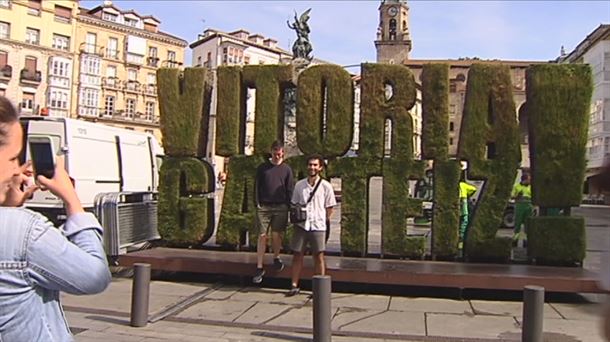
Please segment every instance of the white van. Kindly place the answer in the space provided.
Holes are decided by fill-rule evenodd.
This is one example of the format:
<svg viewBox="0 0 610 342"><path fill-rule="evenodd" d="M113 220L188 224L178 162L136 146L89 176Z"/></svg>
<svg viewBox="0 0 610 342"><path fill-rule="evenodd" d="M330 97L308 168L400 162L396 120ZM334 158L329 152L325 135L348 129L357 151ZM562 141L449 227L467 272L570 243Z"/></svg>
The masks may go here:
<svg viewBox="0 0 610 342"><path fill-rule="evenodd" d="M96 196L101 193L120 192L156 192L158 185L158 173L163 153L161 146L152 134L114 127L102 124L66 118L30 117L22 117L21 122L24 132L24 149L23 160L29 160L27 138L35 136L49 137L53 143L55 151L62 151L65 156L65 166L74 183L77 194L86 210L93 212ZM38 191L26 203L27 207L42 213L55 223L58 224L66 220L62 202L48 191Z"/></svg>

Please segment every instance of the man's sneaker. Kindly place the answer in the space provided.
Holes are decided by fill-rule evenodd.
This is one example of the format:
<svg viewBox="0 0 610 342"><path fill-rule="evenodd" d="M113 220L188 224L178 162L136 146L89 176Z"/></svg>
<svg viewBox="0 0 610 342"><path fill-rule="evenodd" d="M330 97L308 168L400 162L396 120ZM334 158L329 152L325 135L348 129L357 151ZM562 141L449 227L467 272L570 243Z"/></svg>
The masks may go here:
<svg viewBox="0 0 610 342"><path fill-rule="evenodd" d="M291 297L296 295L300 293L300 288L295 286L291 286L290 290L289 291L286 295L286 297Z"/></svg>
<svg viewBox="0 0 610 342"><path fill-rule="evenodd" d="M252 280L254 284L260 284L262 281L265 274L265 272L263 268L257 268L256 274L255 275Z"/></svg>
<svg viewBox="0 0 610 342"><path fill-rule="evenodd" d="M274 258L273 265L274 269L278 272L280 272L284 269L284 265L280 258Z"/></svg>

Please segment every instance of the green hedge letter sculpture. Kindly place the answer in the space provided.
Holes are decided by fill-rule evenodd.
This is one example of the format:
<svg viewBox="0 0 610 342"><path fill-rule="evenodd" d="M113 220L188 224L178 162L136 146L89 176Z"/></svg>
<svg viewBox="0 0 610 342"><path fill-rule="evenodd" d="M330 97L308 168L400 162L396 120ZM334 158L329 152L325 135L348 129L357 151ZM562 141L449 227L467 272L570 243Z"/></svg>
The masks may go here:
<svg viewBox="0 0 610 342"><path fill-rule="evenodd" d="M450 160L448 156L449 96L449 66L445 64L425 64L421 73L422 86L422 158L433 160L433 182L434 205L432 224L432 254L435 259L452 259L458 253L459 199L457 194L460 172L460 164L458 160Z"/></svg>
<svg viewBox="0 0 610 342"><path fill-rule="evenodd" d="M193 157L197 156L202 157L206 155L207 137L207 122L209 122L209 103L211 88L208 82L207 70L202 68L188 68L182 73L177 69L160 69L157 74L159 93L161 129L163 136L163 143L167 158L160 169L159 200L159 232L169 245L199 245L207 240L212 235L214 227L214 203L212 198L207 198L206 194L214 191L214 175L212 167L205 161Z"/></svg>
<svg viewBox="0 0 610 342"><path fill-rule="evenodd" d="M506 261L510 258L511 246L511 238L497 238L496 233L501 224L504 210L509 200L521 157L518 128L509 66L495 64L473 64L469 71L466 97L458 147L458 157L468 161L468 178L485 181L466 235L465 250L467 257L472 260Z"/></svg>
<svg viewBox="0 0 610 342"><path fill-rule="evenodd" d="M586 165L585 157L590 103L593 88L590 67L586 65L541 65L530 67L527 71L527 114L529 118L529 145L532 164L532 189L533 203L540 207L540 216L531 218L529 223L528 240L528 256L538 263L561 264L582 264L586 250L585 225L583 217L569 217L570 207L579 205L582 199L582 189ZM563 216L545 216L550 213L550 208L563 209Z"/></svg>

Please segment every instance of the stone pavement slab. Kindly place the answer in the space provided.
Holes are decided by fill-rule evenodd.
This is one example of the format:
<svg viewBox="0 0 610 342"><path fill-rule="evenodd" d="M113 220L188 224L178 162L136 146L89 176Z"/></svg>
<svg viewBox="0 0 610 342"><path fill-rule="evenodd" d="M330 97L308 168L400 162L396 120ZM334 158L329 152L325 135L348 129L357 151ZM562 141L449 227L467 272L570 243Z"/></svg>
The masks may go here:
<svg viewBox="0 0 610 342"><path fill-rule="evenodd" d="M417 312L440 313L474 314L468 300L458 300L435 298L428 298L420 297L416 298L400 297L393 296L391 300L389 308L395 311L412 311Z"/></svg>
<svg viewBox="0 0 610 342"><path fill-rule="evenodd" d="M571 320L588 320L599 321L601 317L603 309L603 304L592 303L580 304L571 304L555 303L551 303L550 306L552 306L563 318Z"/></svg>
<svg viewBox="0 0 610 342"><path fill-rule="evenodd" d="M287 290L262 288L251 287L247 287L235 292L230 298L231 300L246 301L267 303L295 305L303 305L309 301L308 293L304 292L296 296L286 297Z"/></svg>
<svg viewBox="0 0 610 342"><path fill-rule="evenodd" d="M114 279L106 290L100 294L84 296L77 296L64 293L61 294L62 305L83 307L124 312L130 313L131 303L132 280L121 278L119 279ZM196 285L158 281L151 282L150 293L149 312L153 313L163 308L200 291L207 289L208 285Z"/></svg>
<svg viewBox="0 0 610 342"><path fill-rule="evenodd" d="M388 309L389 303L391 297L387 296L379 295L364 295L358 294L348 295L342 294L335 297L331 296L331 306L334 308L345 307L358 308L383 311Z"/></svg>
<svg viewBox="0 0 610 342"><path fill-rule="evenodd" d="M543 329L545 337L545 340L556 341L565 341L570 342L574 341L589 342L601 342L606 341L602 335L601 324L601 320L594 321L578 320L552 319L545 319L543 322Z"/></svg>
<svg viewBox="0 0 610 342"><path fill-rule="evenodd" d="M221 300L204 300L204 301L193 305L178 314L177 317L209 320L233 322L235 320L257 303L241 301Z"/></svg>
<svg viewBox="0 0 610 342"><path fill-rule="evenodd" d="M372 333L396 334L407 335L418 335L425 336L426 333L424 313L391 311L385 311L375 315L371 316L350 324L344 325L341 330L350 331Z"/></svg>
<svg viewBox="0 0 610 342"><path fill-rule="evenodd" d="M275 318L282 314L291 308L290 306L280 304L264 303L260 302L256 303L235 320L235 322L242 323L264 324L266 322L270 321Z"/></svg>
<svg viewBox="0 0 610 342"><path fill-rule="evenodd" d="M459 337L468 338L497 338L502 334L518 334L519 337L521 333L520 328L515 319L509 316L490 316L447 314L426 314L427 332L429 336Z"/></svg>
<svg viewBox="0 0 610 342"><path fill-rule="evenodd" d="M313 310L311 306L306 306L302 307L294 307L284 313L280 316L266 323L269 325L288 326L292 327L307 328L311 329L313 326ZM336 309L331 310L331 317L335 315Z"/></svg>
<svg viewBox="0 0 610 342"><path fill-rule="evenodd" d="M476 315L489 315L522 317L523 303L521 302L497 301L470 300L470 301ZM555 318L557 319L562 318L556 310L547 303L544 303L544 318Z"/></svg>
<svg viewBox="0 0 610 342"><path fill-rule="evenodd" d="M378 315L383 311L372 310L368 310L357 308L342 307L338 309L332 319L331 324L333 330L341 330L348 325L356 322L373 316Z"/></svg>

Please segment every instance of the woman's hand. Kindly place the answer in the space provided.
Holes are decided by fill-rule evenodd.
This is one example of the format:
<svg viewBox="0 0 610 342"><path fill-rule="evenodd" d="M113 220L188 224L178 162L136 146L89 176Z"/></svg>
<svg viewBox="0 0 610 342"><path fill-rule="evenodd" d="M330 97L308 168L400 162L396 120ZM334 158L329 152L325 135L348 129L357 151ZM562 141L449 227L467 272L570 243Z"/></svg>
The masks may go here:
<svg viewBox="0 0 610 342"><path fill-rule="evenodd" d="M31 198L34 192L40 188L33 182L33 172L30 160L29 161L20 167L18 173L13 176L11 182L6 189L6 192L4 202L0 205L10 207L17 207L22 206L27 199Z"/></svg>
<svg viewBox="0 0 610 342"><path fill-rule="evenodd" d="M57 196L65 203L66 209L66 213L70 215L75 213L84 212L84 210L73 186L69 176L66 171L64 165L64 157L59 155L56 159L56 164L54 177L50 179L42 175L38 175L37 178L38 183L43 187L47 189L52 193Z"/></svg>

